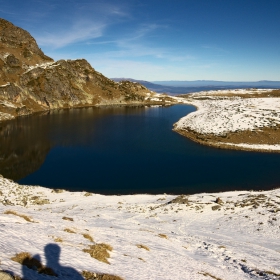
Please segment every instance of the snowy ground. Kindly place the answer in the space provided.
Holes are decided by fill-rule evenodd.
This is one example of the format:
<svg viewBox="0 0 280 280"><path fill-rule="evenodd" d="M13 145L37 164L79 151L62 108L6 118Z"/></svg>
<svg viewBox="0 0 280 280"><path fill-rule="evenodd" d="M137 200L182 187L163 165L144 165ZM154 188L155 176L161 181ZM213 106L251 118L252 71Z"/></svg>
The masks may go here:
<svg viewBox="0 0 280 280"><path fill-rule="evenodd" d="M83 279L76 272L88 271L100 275L104 274L117 275L124 279L216 279L220 280L255 279L280 279L280 189L263 192L232 192L212 194L200 194L181 197L166 195L150 195L106 196L81 192L55 191L40 187L20 186L0 176L0 270L8 271L22 278L32 279ZM168 101L195 105L199 110L181 119L176 125L182 129L189 127L201 134L223 135L229 132L257 130L266 127L277 127L280 123L280 103L278 98L274 97L245 98L228 96L228 92L209 92L194 94L185 99L173 97ZM30 269L13 260L16 254L27 252L55 271L58 277L37 273L34 268ZM91 257L87 250L93 245L105 243L113 248L107 263ZM51 259L57 251L49 255L47 248L59 248L49 244L57 244L61 250L59 263ZM229 94L262 94L270 90L235 91ZM280 149L279 145L264 145L254 145L261 149ZM154 95L152 101L160 101L160 96ZM6 118L5 114L0 114L0 118ZM245 143L236 145L249 145Z"/></svg>
<svg viewBox="0 0 280 280"><path fill-rule="evenodd" d="M212 135L222 137L232 132L253 131L257 131L265 128L274 129L278 129L280 122L280 98L270 96L271 89L255 89L247 90L241 89L239 90L225 90L201 92L188 95L186 99L188 103L196 106L198 110L182 118L174 125L176 130L190 130L202 135ZM228 143L223 144L246 148L253 150L263 150L280 151L280 144L267 145L267 143L250 145L247 143L236 144ZM267 97L256 97L262 94L267 94ZM257 96L251 98L250 95Z"/></svg>
<svg viewBox="0 0 280 280"><path fill-rule="evenodd" d="M0 270L10 271L19 276L27 275L28 279L79 279L70 273L83 270L99 273L116 274L124 279L206 279L236 280L241 279L280 279L280 189L262 192L231 192L212 194L200 194L177 198L170 195L146 195L106 196L81 192L56 191L40 187L20 186L9 180L0 177ZM19 253L26 252L41 259L44 265L48 264L50 256L45 256L44 249L46 245L55 243L62 249L59 264L53 262L52 267L59 277L47 276L26 268L10 259ZM113 247L108 260L110 264L99 261L82 250L96 243L106 243ZM86 234L90 235L94 241L85 238ZM62 274L68 270L69 278Z"/></svg>

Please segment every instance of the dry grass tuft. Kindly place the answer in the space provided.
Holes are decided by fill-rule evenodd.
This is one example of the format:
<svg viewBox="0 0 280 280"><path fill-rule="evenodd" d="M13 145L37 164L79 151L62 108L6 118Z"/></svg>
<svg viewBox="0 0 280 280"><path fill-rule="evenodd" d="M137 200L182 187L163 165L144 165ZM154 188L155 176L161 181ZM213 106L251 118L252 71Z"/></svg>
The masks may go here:
<svg viewBox="0 0 280 280"><path fill-rule="evenodd" d="M57 237L53 239L55 240L53 241L58 242L63 242L63 239L59 237Z"/></svg>
<svg viewBox="0 0 280 280"><path fill-rule="evenodd" d="M172 200L167 203L168 204L173 203L184 204L188 205L189 204L188 197L187 195L179 195L179 196Z"/></svg>
<svg viewBox="0 0 280 280"><path fill-rule="evenodd" d="M12 274L12 273L0 270L0 279L3 280L13 280L15 279Z"/></svg>
<svg viewBox="0 0 280 280"><path fill-rule="evenodd" d="M24 259L29 258L31 258L31 254L27 252L22 252L15 255L15 256L10 259L12 260L21 264L22 264Z"/></svg>
<svg viewBox="0 0 280 280"><path fill-rule="evenodd" d="M139 248L144 249L148 251L150 251L149 247L146 246L141 244L139 244L135 245Z"/></svg>
<svg viewBox="0 0 280 280"><path fill-rule="evenodd" d="M108 260L108 259L110 256L109 252L107 251L111 251L113 250L112 246L109 245L104 243L100 243L100 244L91 245L87 248L89 249L83 249L83 252L89 253L91 257L108 264L110 264Z"/></svg>
<svg viewBox="0 0 280 280"><path fill-rule="evenodd" d="M89 196L92 196L92 193L87 192L83 195L87 197Z"/></svg>
<svg viewBox="0 0 280 280"><path fill-rule="evenodd" d="M64 216L65 217L62 217L63 220L74 221L73 218Z"/></svg>
<svg viewBox="0 0 280 280"><path fill-rule="evenodd" d="M107 274L100 274L92 272L86 271L82 271L82 276L83 276L85 280L90 280L94 279L99 280L124 280L124 279L118 276Z"/></svg>
<svg viewBox="0 0 280 280"><path fill-rule="evenodd" d="M164 234L158 234L159 237L163 238L168 239L168 236Z"/></svg>
<svg viewBox="0 0 280 280"><path fill-rule="evenodd" d="M8 210L3 213L5 214L11 214L22 218L29 222L33 222L33 220L29 217L23 214L20 214L16 212L11 210Z"/></svg>
<svg viewBox="0 0 280 280"><path fill-rule="evenodd" d="M55 193L62 193L66 190L62 189L54 189L50 192Z"/></svg>
<svg viewBox="0 0 280 280"><path fill-rule="evenodd" d="M207 277L208 276L216 280L221 280L223 279L214 276L207 272L198 272L198 273L203 275Z"/></svg>
<svg viewBox="0 0 280 280"><path fill-rule="evenodd" d="M22 252L17 254L13 257L10 259L12 260L26 266L30 269L37 270L39 274L44 274L53 276L57 276L55 272L50 268L42 265L40 261L32 257L30 253L26 252Z"/></svg>
<svg viewBox="0 0 280 280"><path fill-rule="evenodd" d="M280 277L280 274L274 273L276 272L269 271L265 271L266 274L272 275L278 277Z"/></svg>
<svg viewBox="0 0 280 280"><path fill-rule="evenodd" d="M93 238L89 235L90 234L85 233L83 234L82 234L84 238L90 240L88 241L94 242Z"/></svg>
<svg viewBox="0 0 280 280"><path fill-rule="evenodd" d="M70 233L77 233L73 230L68 228L65 228L64 231Z"/></svg>

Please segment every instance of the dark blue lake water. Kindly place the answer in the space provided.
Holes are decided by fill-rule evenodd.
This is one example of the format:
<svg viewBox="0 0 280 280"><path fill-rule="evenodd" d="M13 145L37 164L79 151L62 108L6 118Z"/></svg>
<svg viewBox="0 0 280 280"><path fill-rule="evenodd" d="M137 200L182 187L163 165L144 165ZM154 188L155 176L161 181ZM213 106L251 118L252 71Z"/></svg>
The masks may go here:
<svg viewBox="0 0 280 280"><path fill-rule="evenodd" d="M195 110L193 106L178 105L170 107L149 108L145 107L117 107L89 108L53 111L49 114L20 118L0 125L0 173L4 176L15 180L22 184L39 185L54 188L63 188L76 191L83 190L105 194L164 193L185 194L234 190L271 189L280 185L280 154L247 152L230 150L223 150L199 145L172 131L173 124L183 116Z"/></svg>

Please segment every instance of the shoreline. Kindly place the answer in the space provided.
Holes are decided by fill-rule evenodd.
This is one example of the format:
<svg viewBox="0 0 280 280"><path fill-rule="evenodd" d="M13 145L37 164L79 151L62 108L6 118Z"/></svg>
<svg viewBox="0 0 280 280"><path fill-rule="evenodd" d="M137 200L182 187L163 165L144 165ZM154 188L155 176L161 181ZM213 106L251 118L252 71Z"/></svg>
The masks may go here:
<svg viewBox="0 0 280 280"><path fill-rule="evenodd" d="M236 144L232 143L214 142L207 141L199 139L198 137L202 138L206 135L201 135L190 132L186 130L173 128L172 130L185 137L199 144L220 149L234 150L241 151L255 152L268 153L280 153L280 144L278 148L274 150L270 149L261 148L253 147L255 148L246 147L246 145L251 145L246 143ZM267 144L261 144L259 145L267 146ZM209 135L208 137L206 136L208 140L209 139ZM274 145L269 145L272 146Z"/></svg>
<svg viewBox="0 0 280 280"><path fill-rule="evenodd" d="M260 90L248 90L233 90L200 92L187 95L185 104L189 104L196 107L196 111L184 116L173 125L173 130L183 136L197 143L207 146L223 149L259 152L280 153L280 105L279 90L265 89ZM236 91L239 92L235 98Z"/></svg>
<svg viewBox="0 0 280 280"><path fill-rule="evenodd" d="M86 105L86 104L82 105L78 105L73 107L68 107L52 108L39 111L35 111L28 114L25 114L14 116L10 114L2 112L0 112L0 123L6 122L12 120L22 117L35 116L39 114L47 114L50 112L60 110L82 109L85 108L113 107L136 106L161 106L166 107L174 105L181 104L182 103L172 102L164 102L158 101L160 102L142 102L136 103L138 102L130 103L108 103L90 105L90 104ZM1 115L6 116L6 118L1 119Z"/></svg>
<svg viewBox="0 0 280 280"><path fill-rule="evenodd" d="M243 142L238 139L238 133L233 131L223 132L226 134L232 134L234 141L226 137L228 141L226 143L224 136L214 132L210 133L200 133L201 128L198 126L192 129L187 127L183 128L177 125L184 119L189 119L190 117L194 117L205 114L211 114L211 102L218 103L214 106L214 110L219 110L223 113L222 108L223 104L219 109L219 101L221 104L232 99L237 105L239 101L241 105L246 108L247 100L253 100L254 98L239 97L243 95L241 94L233 100L232 98L233 92L237 90L226 90L228 91L222 91L222 94L217 91L201 92L189 94L185 97L163 95L155 93L152 99L159 99L152 101L121 103L105 103L90 105L80 105L73 107L68 107L54 108L40 111L29 114L23 115L22 116L27 116L48 113L54 110L58 110L96 107L94 108L109 106L115 107L116 106L170 106L180 104L190 105L195 107L196 111L189 114L183 117L173 124L173 130L183 136L188 138L193 141L202 145L223 149L248 151L259 152L280 153L280 134L279 136L279 141L272 144L266 142L261 139L257 139L258 142L252 143L248 142L248 137ZM1 112L0 114L0 123L9 121L21 116L11 116L13 115L3 113L5 119L1 119ZM261 89L259 95L263 97L267 91L267 95L275 90L269 89L265 90ZM213 119L212 114L206 119L209 123L212 119L219 123L219 117L214 116L217 120ZM256 96L256 91L244 90L248 96L252 95ZM265 137L269 137L271 133L269 130L266 134ZM248 134L253 133L254 129L247 131ZM210 106L207 113L207 101ZM231 97L228 100L225 92ZM263 129L267 129L269 128L263 125ZM200 123L203 127L203 118ZM258 136L263 133L261 131ZM264 99L269 99L268 96Z"/></svg>
<svg viewBox="0 0 280 280"><path fill-rule="evenodd" d="M150 95L145 97L147 100L132 102L134 101L127 102L123 102L119 101L115 102L103 102L95 104L80 104L73 106L65 106L54 108L46 108L39 110L34 111L27 113L17 115L13 115L5 112L0 111L0 123L15 119L19 117L30 116L38 114L42 114L57 110L63 110L78 109L96 107L94 108L110 106L112 107L121 106L121 107L126 106L161 106L166 107L174 105L180 104L184 101L180 98L178 102L178 98L171 96L168 95L155 93L153 92L152 100L149 100L151 97ZM2 119L1 117L2 115L3 117Z"/></svg>
<svg viewBox="0 0 280 280"><path fill-rule="evenodd" d="M60 267L52 267L60 279L64 279L62 267L73 267L81 276L86 271L100 275L114 275L126 280L157 279L188 279L205 280L205 273L215 279L242 280L263 275L268 280L274 280L279 278L280 245L278 238L280 231L280 189L265 191L235 191L212 193L201 193L190 195L169 195L165 194L153 195L142 194L134 195L102 195L85 192L71 192L63 190L54 190L38 186L19 185L0 176L0 231L1 235L0 246L1 257L0 270L7 271L21 279L27 272L30 280L43 280L47 277L33 269L26 269L15 259L15 255L25 252L33 256L40 254L43 266L47 263L44 249L49 243L54 245L61 250ZM106 259L100 259L94 255L90 255L89 250L101 244L107 244L109 249Z"/></svg>

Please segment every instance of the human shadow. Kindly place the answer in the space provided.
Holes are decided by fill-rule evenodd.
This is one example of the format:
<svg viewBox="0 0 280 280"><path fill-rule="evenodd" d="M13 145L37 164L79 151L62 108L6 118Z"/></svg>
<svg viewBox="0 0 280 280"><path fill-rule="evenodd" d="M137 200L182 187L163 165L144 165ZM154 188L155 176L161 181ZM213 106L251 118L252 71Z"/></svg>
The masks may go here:
<svg viewBox="0 0 280 280"><path fill-rule="evenodd" d="M26 257L22 262L22 268L23 280L38 279L38 273L44 275L53 276L54 278L63 279L84 280L83 276L77 271L73 267L61 266L59 262L61 249L57 244L47 244L44 249L46 261L46 266L42 265L41 259L39 255L35 255L32 257Z"/></svg>

